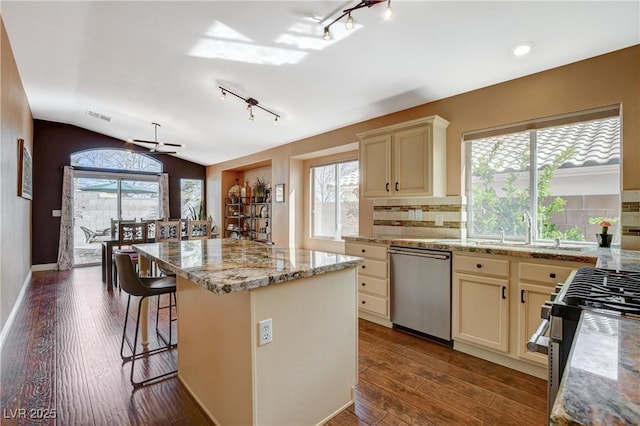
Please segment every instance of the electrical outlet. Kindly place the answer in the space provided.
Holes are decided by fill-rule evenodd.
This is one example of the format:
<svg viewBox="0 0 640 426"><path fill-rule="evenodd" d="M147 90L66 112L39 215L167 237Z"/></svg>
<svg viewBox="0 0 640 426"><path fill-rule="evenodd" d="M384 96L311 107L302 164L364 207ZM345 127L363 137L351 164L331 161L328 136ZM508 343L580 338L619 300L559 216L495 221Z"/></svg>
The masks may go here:
<svg viewBox="0 0 640 426"><path fill-rule="evenodd" d="M416 209L415 212L415 220L421 221L422 219L422 210L420 209Z"/></svg>
<svg viewBox="0 0 640 426"><path fill-rule="evenodd" d="M258 331L259 337L258 335L259 346L261 346L272 342L272 319L270 318L258 322Z"/></svg>
<svg viewBox="0 0 640 426"><path fill-rule="evenodd" d="M408 220L414 220L415 218L415 211L413 209L409 209L408 212Z"/></svg>
<svg viewBox="0 0 640 426"><path fill-rule="evenodd" d="M435 225L438 226L443 226L444 219L444 215L442 214L437 214L435 220Z"/></svg>

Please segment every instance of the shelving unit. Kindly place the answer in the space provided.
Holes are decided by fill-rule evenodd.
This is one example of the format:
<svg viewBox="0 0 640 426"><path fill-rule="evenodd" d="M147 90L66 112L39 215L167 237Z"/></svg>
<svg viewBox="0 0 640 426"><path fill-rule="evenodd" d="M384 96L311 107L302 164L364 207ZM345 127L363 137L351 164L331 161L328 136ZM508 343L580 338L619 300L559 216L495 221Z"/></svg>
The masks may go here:
<svg viewBox="0 0 640 426"><path fill-rule="evenodd" d="M225 198L225 219L224 236L227 238L249 239L257 241L271 243L271 202L263 201L257 203L257 197L249 197ZM264 199L270 200L269 194Z"/></svg>

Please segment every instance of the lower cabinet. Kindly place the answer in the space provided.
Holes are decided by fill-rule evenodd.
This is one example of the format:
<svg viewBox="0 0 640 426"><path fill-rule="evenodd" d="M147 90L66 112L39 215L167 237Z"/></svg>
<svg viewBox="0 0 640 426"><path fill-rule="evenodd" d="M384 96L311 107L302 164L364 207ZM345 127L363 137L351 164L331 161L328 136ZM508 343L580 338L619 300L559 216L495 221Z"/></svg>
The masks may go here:
<svg viewBox="0 0 640 426"><path fill-rule="evenodd" d="M573 270L594 264L576 262L539 259L525 259L501 255L466 253L454 253L453 262L453 338L455 342L461 342L516 360L540 367L546 367L548 362L547 355L529 351L525 345L541 323L541 307L545 301L551 300L551 293L555 291L556 284L565 282Z"/></svg>
<svg viewBox="0 0 640 426"><path fill-rule="evenodd" d="M390 317L390 312L389 265L387 252L389 247L385 245L354 243L347 242L345 245L345 252L346 254L365 258L365 262L360 267L358 271L358 299L359 313L361 317L389 327L391 326Z"/></svg>
<svg viewBox="0 0 640 426"><path fill-rule="evenodd" d="M508 298L509 290L509 260L477 256L472 256L455 253L453 263L454 272L453 279L453 316L452 320L454 340L463 341L505 353L509 351L509 302Z"/></svg>

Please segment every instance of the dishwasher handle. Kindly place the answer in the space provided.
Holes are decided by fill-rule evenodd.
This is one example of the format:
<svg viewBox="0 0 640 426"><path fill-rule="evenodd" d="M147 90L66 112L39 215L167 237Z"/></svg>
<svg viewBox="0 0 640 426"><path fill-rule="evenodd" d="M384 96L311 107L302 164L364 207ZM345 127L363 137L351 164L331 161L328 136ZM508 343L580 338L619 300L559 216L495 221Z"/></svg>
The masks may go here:
<svg viewBox="0 0 640 426"><path fill-rule="evenodd" d="M387 252L392 255L394 254L405 255L428 258L439 260L449 260L451 256L450 253L427 250L418 248L400 247L391 247Z"/></svg>

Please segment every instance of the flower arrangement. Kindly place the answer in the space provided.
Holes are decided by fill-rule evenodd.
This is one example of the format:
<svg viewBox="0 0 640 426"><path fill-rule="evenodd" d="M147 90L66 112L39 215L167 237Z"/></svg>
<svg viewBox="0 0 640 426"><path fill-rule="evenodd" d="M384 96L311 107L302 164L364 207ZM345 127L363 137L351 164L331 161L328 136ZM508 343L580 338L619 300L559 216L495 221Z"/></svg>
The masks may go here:
<svg viewBox="0 0 640 426"><path fill-rule="evenodd" d="M601 234L608 234L608 228L613 225L612 224L617 222L619 221L619 217L612 218L604 217L595 217L589 219L589 223L592 224L598 224L601 228Z"/></svg>

